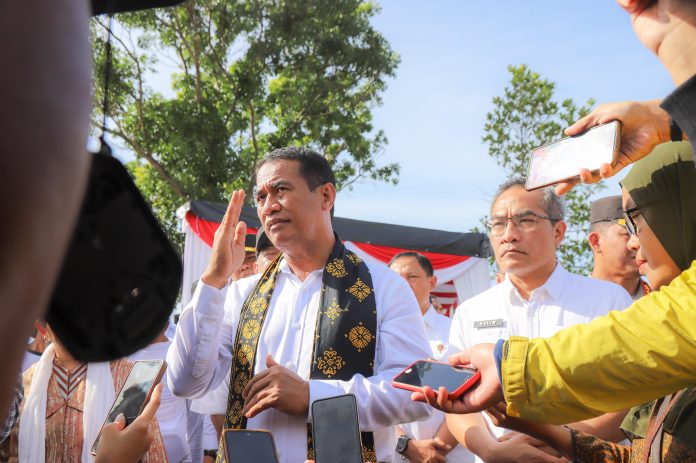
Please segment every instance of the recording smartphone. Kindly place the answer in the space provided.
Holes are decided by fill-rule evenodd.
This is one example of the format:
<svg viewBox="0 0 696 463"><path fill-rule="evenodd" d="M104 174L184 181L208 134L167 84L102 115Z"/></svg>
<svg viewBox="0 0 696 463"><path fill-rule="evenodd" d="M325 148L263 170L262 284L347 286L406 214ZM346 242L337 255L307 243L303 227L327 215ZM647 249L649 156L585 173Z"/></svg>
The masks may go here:
<svg viewBox="0 0 696 463"><path fill-rule="evenodd" d="M279 462L273 436L270 432L262 430L230 429L223 430L223 447L225 463L277 463Z"/></svg>
<svg viewBox="0 0 696 463"><path fill-rule="evenodd" d="M609 123L597 126L579 135L562 139L533 150L530 156L527 175L526 188L529 191L553 185L559 183L579 178L579 171L584 168L594 172L598 171L603 163L612 164L616 163L620 142L621 124L618 120Z"/></svg>
<svg viewBox="0 0 696 463"><path fill-rule="evenodd" d="M130 424L135 420L149 400L154 388L160 381L166 369L166 363L162 360L141 360L133 363L131 370L123 385L118 393L114 402L102 426L102 430L105 424L113 422L120 413L124 414L126 421L126 426ZM101 430L91 449L91 454L96 456L96 450L101 434Z"/></svg>
<svg viewBox="0 0 696 463"><path fill-rule="evenodd" d="M449 398L456 398L460 396L468 389L480 379L480 372L474 369L446 363L429 360L420 360L415 362L400 373L393 379L392 384L394 387L418 392L422 392L424 386L428 386L437 392L440 387L444 386L447 389Z"/></svg>
<svg viewBox="0 0 696 463"><path fill-rule="evenodd" d="M355 396L351 394L317 400L312 403L312 435L316 463L363 463L362 454L362 445L358 417L357 406Z"/></svg>

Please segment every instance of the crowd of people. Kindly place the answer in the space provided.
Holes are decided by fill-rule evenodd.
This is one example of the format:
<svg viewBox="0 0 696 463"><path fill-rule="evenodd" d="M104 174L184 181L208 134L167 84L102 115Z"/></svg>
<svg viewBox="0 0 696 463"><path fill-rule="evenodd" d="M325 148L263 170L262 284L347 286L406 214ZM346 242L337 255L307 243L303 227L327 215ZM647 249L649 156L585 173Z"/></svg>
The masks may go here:
<svg viewBox="0 0 696 463"><path fill-rule="evenodd" d="M27 85L14 79L37 61L55 59L33 49L51 41L75 44L68 59L56 63L58 81L74 80L41 112L58 156L64 156L72 170L46 171L45 184L27 196L28 203L43 211L49 186L64 185L67 204L50 235L52 249L37 240L35 217L21 216L17 224L22 234L0 235L2 266L14 271L0 273L0 289L8 305L0 320L6 372L0 384L0 409L4 411L0 460L24 462L222 462L221 435L224 429L265 429L273 434L280 463L311 461L311 404L317 400L350 393L356 396L365 462L657 462L696 461L696 169L691 141L696 135L696 3L686 0L618 0L631 17L636 34L669 70L678 88L664 100L603 104L568 129L569 136L614 119L623 122L619 160L595 173L580 171L580 181L590 183L622 172L621 191L591 203L587 238L595 258L591 275L575 275L562 267L556 253L567 231L562 197L576 182L528 192L523 178L513 178L501 185L491 203L486 227L500 276L489 289L461 303L451 319L438 313L431 293L438 282L430 261L416 252L397 253L387 265L364 260L345 247L331 225L336 195L334 174L326 158L307 148L289 147L272 150L257 164L255 201L262 228L249 243L246 225L239 218L246 194L235 190L214 239L210 260L194 289L192 300L152 343L129 357L104 363L77 360L42 315L62 257L84 182L85 162L74 157L78 140L87 134L87 66L80 55L86 48L86 14L75 3L65 2L64 18L50 22L39 13L37 21L47 26L26 43L26 61L0 88ZM430 358L475 367L482 373L479 383L454 399L443 388L412 393L392 387L392 378L415 360ZM166 374L140 415L128 425L123 414L102 429L105 418L132 365L137 360L167 360ZM12 135L1 146L19 147L39 170L51 166L31 140L19 140ZM15 40L24 36L15 23L4 21L0 31ZM19 180L27 173L3 152L3 162ZM37 108L22 100L20 114L37 114ZM29 12L18 4L13 6L19 21ZM25 264L39 261L33 253L43 253L41 270ZM17 51L1 50L0 55L13 62ZM14 111L18 135L27 129ZM32 322L35 332L27 344L24 337ZM49 92L54 87L44 82L35 92ZM72 118L64 118L70 97Z"/></svg>

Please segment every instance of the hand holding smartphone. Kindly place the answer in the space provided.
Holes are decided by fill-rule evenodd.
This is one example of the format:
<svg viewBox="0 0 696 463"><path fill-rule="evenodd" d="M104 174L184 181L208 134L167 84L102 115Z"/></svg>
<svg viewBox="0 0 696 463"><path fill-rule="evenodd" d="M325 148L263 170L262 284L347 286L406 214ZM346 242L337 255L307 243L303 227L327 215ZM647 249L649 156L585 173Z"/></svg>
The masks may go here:
<svg viewBox="0 0 696 463"><path fill-rule="evenodd" d="M134 363L126 380L119 391L113 404L103 424L99 434L93 444L90 453L96 456L96 451L103 428L108 423L112 423L120 413L124 414L127 426L135 420L149 400L154 388L160 381L166 369L166 363L162 360L141 360Z"/></svg>
<svg viewBox="0 0 696 463"><path fill-rule="evenodd" d="M527 175L526 189L530 191L579 178L580 169L587 169L593 172L597 172L603 164L614 165L617 160L621 134L621 124L618 120L594 127L582 134L565 138L533 150L530 156Z"/></svg>
<svg viewBox="0 0 696 463"><path fill-rule="evenodd" d="M448 398L454 399L459 397L479 380L481 375L478 370L457 365L452 365L447 363L428 360L420 360L415 362L400 373L393 379L392 384L394 387L416 392L423 392L423 387L428 386L437 392L440 387L445 387L448 392Z"/></svg>

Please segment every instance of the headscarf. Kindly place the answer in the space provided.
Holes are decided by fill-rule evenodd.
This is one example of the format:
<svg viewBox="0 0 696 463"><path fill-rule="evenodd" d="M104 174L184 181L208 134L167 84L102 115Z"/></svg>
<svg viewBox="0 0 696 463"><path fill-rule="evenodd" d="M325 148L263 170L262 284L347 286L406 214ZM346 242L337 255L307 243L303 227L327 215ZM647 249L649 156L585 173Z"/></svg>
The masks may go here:
<svg viewBox="0 0 696 463"><path fill-rule="evenodd" d="M681 271L688 269L696 256L696 170L691 144L687 142L672 142L658 145L651 154L634 164L629 173L620 184L626 189L661 244Z"/></svg>

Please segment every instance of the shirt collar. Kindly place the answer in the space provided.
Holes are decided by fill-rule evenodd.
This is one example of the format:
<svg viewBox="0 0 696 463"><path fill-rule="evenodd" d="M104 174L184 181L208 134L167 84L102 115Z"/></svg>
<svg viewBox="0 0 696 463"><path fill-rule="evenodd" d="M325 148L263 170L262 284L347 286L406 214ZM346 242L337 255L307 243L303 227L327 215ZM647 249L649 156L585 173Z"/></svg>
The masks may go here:
<svg viewBox="0 0 696 463"><path fill-rule="evenodd" d="M435 326L435 321L437 317L437 313L433 306L431 304L430 306L426 312L423 316L424 321L427 325L431 326Z"/></svg>
<svg viewBox="0 0 696 463"><path fill-rule="evenodd" d="M285 273L288 276L292 276L297 278L291 268L290 268L288 263L284 256L281 259L279 266L279 272ZM323 276L323 267L313 271L308 275L308 279L313 277L318 274L321 279Z"/></svg>
<svg viewBox="0 0 696 463"><path fill-rule="evenodd" d="M544 292L550 296L553 300L559 300L562 294L569 272L563 268L564 267L558 261L552 273L543 285L533 290L533 294ZM524 301L517 289L511 282L508 274L506 272L505 279L502 283L511 300L515 298Z"/></svg>

